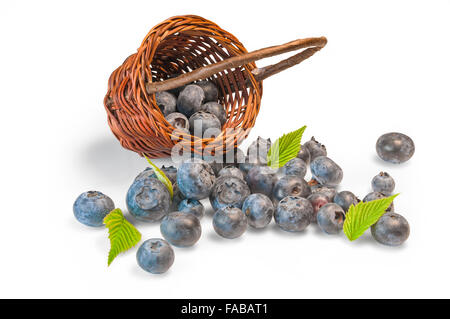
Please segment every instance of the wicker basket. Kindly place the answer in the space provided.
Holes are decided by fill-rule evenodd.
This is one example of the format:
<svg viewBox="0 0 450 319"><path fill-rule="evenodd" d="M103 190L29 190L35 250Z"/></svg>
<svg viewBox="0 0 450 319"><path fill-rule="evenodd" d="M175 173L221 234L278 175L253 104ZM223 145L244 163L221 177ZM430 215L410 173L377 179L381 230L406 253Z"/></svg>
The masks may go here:
<svg viewBox="0 0 450 319"><path fill-rule="evenodd" d="M195 153L204 151L213 154L231 145L237 146L247 137L249 129L254 126L260 107L262 92L262 80L268 77L303 61L325 46L326 38L311 38L292 41L283 45L266 48L249 53L237 38L214 23L201 17L189 15L172 17L152 28L143 41L137 52L126 59L123 64L111 74L104 102L110 128L123 147L149 157L156 158L170 156L174 145L180 142L183 148ZM165 119L155 101L155 92L173 89L200 80L213 81L219 89L219 102L224 106L227 113L227 120L219 136L207 139L189 136L182 138L174 136L174 129ZM253 61L300 49L305 49L299 53L276 64L258 69ZM181 74L174 78L174 74Z"/></svg>

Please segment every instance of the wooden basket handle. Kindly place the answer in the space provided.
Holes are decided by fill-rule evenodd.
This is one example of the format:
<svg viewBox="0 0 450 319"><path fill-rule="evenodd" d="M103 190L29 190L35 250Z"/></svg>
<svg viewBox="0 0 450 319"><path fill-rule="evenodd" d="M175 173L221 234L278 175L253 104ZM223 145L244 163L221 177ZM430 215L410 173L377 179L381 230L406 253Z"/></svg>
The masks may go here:
<svg viewBox="0 0 450 319"><path fill-rule="evenodd" d="M216 63L208 65L180 75L175 78L157 82L146 83L146 90L149 95L157 92L170 90L193 82L197 80L204 79L227 69L236 68L243 65L266 58L306 48L305 50L275 64L261 68L257 68L252 71L257 82L259 82L275 74L300 63L310 57L315 53L320 50L326 45L327 40L325 37L309 38L295 40L281 45L269 47L257 50L241 55L232 57Z"/></svg>

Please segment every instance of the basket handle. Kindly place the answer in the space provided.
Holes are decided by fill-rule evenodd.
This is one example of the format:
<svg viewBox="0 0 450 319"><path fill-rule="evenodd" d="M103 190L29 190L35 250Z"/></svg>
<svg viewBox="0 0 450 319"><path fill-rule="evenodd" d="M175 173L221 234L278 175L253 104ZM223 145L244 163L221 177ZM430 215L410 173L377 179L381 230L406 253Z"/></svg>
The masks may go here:
<svg viewBox="0 0 450 319"><path fill-rule="evenodd" d="M299 39L281 45L269 47L257 50L241 55L232 57L216 63L201 67L190 72L180 75L175 78L157 82L146 83L146 90L149 95L157 92L170 90L184 85L200 79L204 79L224 70L234 68L256 61L266 58L306 48L305 50L275 64L252 70L252 73L257 81L259 82L275 74L300 63L310 57L315 53L320 50L326 45L327 40L325 37L313 38Z"/></svg>

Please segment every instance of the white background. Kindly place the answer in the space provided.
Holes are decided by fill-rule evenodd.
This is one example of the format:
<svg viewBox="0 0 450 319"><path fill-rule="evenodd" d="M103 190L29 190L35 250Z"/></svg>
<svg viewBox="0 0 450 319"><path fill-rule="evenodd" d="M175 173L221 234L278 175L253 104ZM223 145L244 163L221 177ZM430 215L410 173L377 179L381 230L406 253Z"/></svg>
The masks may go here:
<svg viewBox="0 0 450 319"><path fill-rule="evenodd" d="M450 1L218 1L111 1L4 1L0 6L0 68L1 144L0 297L114 297L173 298L223 297L250 298L449 297L450 276L448 187L449 173L448 123L450 58ZM243 148L259 135L274 138L307 124L305 139L313 135L327 146L329 154L345 171L341 190L351 190L361 197L370 191L371 178L384 169L396 179L399 196L395 203L397 211L408 219L411 227L410 239L403 246L395 248L380 245L372 239L369 232L355 242L349 242L344 235L327 236L311 225L304 233L285 233L273 225L262 231L249 231L237 240L223 240L213 232L210 214L202 220L203 234L196 246L186 249L175 248L176 259L173 267L164 275L151 275L140 269L135 260L136 248L118 257L110 267L106 266L109 247L106 228L92 229L78 223L73 216L72 203L81 192L97 189L111 196L118 207L125 208L125 194L132 180L146 165L145 160L121 147L109 130L102 102L110 73L129 55L135 51L150 28L164 19L177 14L198 14L214 21L237 36L251 50L310 36L327 36L329 43L323 50L302 64L265 81L262 107L255 128ZM382 162L375 154L375 143L380 134L398 130L412 137L416 144L416 155L407 163L397 166ZM158 224L136 223L144 238L161 237ZM276 61L272 59L258 62L258 67Z"/></svg>

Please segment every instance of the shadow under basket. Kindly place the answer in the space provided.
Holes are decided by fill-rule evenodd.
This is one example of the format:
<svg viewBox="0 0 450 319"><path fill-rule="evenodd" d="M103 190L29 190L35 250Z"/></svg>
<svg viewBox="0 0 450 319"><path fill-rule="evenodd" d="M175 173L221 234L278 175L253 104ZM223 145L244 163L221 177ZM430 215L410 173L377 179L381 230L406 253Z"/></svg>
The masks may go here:
<svg viewBox="0 0 450 319"><path fill-rule="evenodd" d="M214 23L201 17L189 15L172 17L153 27L144 39L137 52L129 57L111 74L104 102L110 128L123 147L151 158L157 158L171 156L174 145L178 144L178 151L183 150L198 154L207 154L216 155L237 146L248 136L249 130L253 127L260 108L262 93L262 82L265 78L282 71L305 60L325 46L327 41L325 37L300 39L281 45L258 50L249 53L237 38ZM165 119L155 100L155 93L175 89L200 80L213 81L219 91L219 102L226 110L227 120L218 136L207 138L179 134ZM300 49L304 50L291 57L278 63L262 68L257 68L254 61Z"/></svg>

